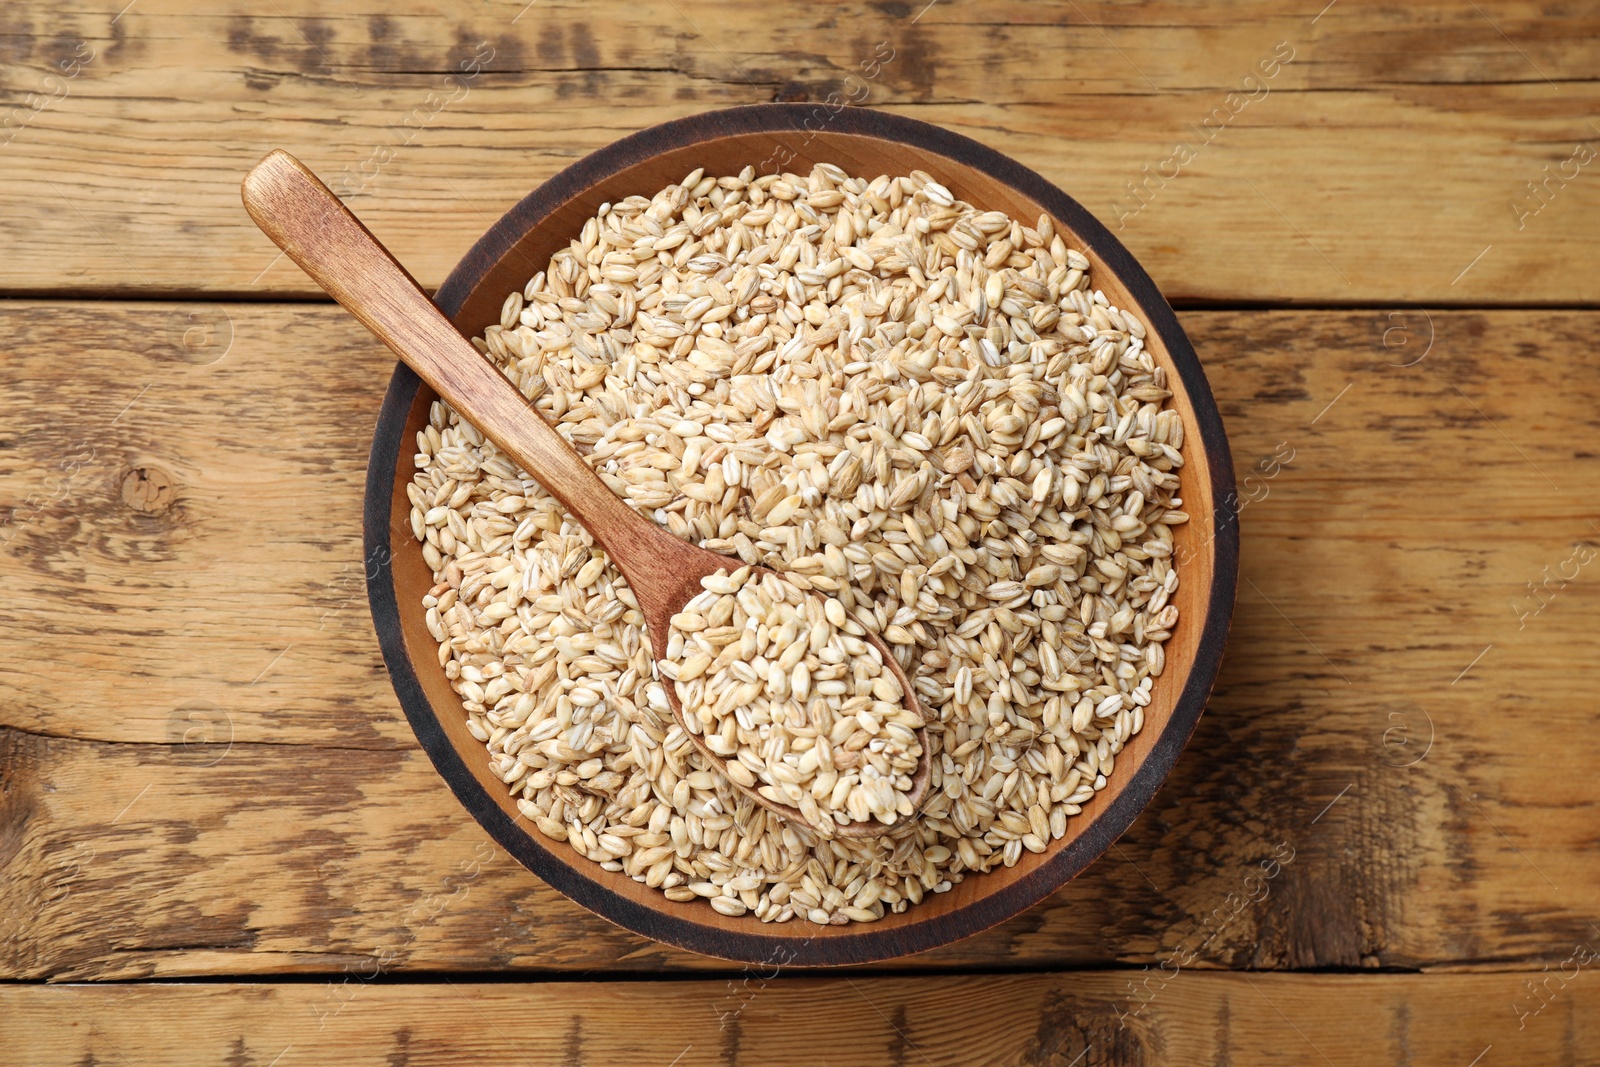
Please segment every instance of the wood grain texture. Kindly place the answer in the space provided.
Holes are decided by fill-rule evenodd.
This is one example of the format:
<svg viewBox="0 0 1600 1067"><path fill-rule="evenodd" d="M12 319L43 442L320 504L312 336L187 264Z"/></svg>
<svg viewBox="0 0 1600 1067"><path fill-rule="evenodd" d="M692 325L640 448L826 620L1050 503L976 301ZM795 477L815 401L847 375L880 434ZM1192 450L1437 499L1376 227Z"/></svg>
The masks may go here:
<svg viewBox="0 0 1600 1067"><path fill-rule="evenodd" d="M1520 1063L1575 1067L1589 1063L1600 1036L1600 983L1574 960L1565 979L1543 977L1536 995L1515 975L1295 976L1180 972L1141 1003L1126 976L1097 972L995 977L793 980L750 974L719 981L507 984L369 984L356 979L341 983L14 987L0 991L0 1039L20 1067L78 1067L90 1063L217 1064L475 1065L490 1062L604 1065L762 1065L776 1063L1023 1067L1300 1064L1326 1065Z"/></svg>
<svg viewBox="0 0 1600 1067"><path fill-rule="evenodd" d="M0 679L0 976L54 979L305 972L710 968L718 964L629 936L568 903L492 848L428 765L395 704L367 618L358 527L367 440L392 360L341 310L326 306L11 303L0 306L11 417L0 436L0 620L9 639ZM1196 736L1156 801L1106 857L1042 905L984 935L899 964L906 967L1153 964L1172 958L1228 968L1502 968L1553 965L1591 937L1600 861L1594 847L1593 637L1600 611L1593 559L1600 480L1590 442L1600 383L1581 369L1598 321L1588 312L1200 312L1182 315L1227 420L1241 486L1244 576L1224 673Z"/></svg>
<svg viewBox="0 0 1600 1067"><path fill-rule="evenodd" d="M535 185L588 152L651 124L715 108L781 99L818 101L823 116L845 99L916 116L973 136L1037 169L1111 224L1174 300L1576 304L1600 299L1594 112L1600 96L1600 22L1590 6L1519 0L1472 6L1440 0L1394 7L1343 2L1326 11L1284 0L1239 4L1123 3L854 0L843 5L637 4L544 0L533 15L517 0L439 8L416 0L284 0L265 9L239 0L143 0L130 10L62 11L12 4L0 19L0 208L8 220L0 292L309 295L308 282L247 223L234 193L239 176L270 147L289 147L352 199L388 245L431 287L489 224Z"/></svg>

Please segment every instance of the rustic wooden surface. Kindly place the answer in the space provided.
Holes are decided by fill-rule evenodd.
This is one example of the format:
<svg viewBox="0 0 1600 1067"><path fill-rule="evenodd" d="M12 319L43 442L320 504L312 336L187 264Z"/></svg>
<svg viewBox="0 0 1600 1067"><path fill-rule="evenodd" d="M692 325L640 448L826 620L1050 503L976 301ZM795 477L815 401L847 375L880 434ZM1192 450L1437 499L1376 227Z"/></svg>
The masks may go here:
<svg viewBox="0 0 1600 1067"><path fill-rule="evenodd" d="M1592 6L1521 3L1153 5L924 2L828 5L482 3L448 11L417 3L120 3L95 11L15 4L0 16L0 382L9 397L0 450L0 980L0 1044L17 1063L447 1063L513 1055L529 1062L1182 1063L1591 1063L1599 1046L1600 854L1595 850L1597 460L1598 162L1551 181L1542 208L1525 190L1599 139L1600 29ZM1174 776L1113 852L1045 903L988 934L883 968L827 978L752 973L629 936L573 906L498 852L443 788L398 711L369 626L361 567L359 509L370 429L392 361L378 343L312 291L239 209L237 179L270 146L290 147L331 180L426 284L435 284L490 221L543 178L597 146L656 121L740 102L828 97L888 43L865 101L961 130L1037 168L1115 228L1126 183L1161 161L1282 40L1296 57L1118 232L1183 312L1227 422L1246 501L1240 606L1218 690ZM1262 900L1243 899L1245 876L1280 861ZM479 74L446 86L483 41L494 50Z"/></svg>
<svg viewBox="0 0 1600 1067"><path fill-rule="evenodd" d="M833 4L584 0L487 0L444 8L424 0L141 1L78 11L35 2L10 5L1 22L8 103L25 108L29 92L48 103L0 151L0 203L11 253L0 262L0 288L14 292L313 294L315 289L238 211L238 175L271 147L286 147L343 189L424 284L437 284L478 233L537 183L588 152L647 125L713 108L782 98L827 101L830 92L945 125L1029 163L1115 227L1168 295L1185 300L1574 304L1600 298L1600 274L1572 269L1600 239L1599 183L1583 169L1522 227L1510 202L1598 134L1600 15L1592 5L1508 0L1378 5L1355 0L1213 4L919 0ZM1254 65L1274 56L1281 41L1294 58L1247 86ZM1143 210L1125 186L1156 174ZM75 78L45 81L57 63L77 60ZM1494 248L1458 283L1455 276L1489 245ZM1165 167L1180 142L1195 152Z"/></svg>
<svg viewBox="0 0 1600 1067"><path fill-rule="evenodd" d="M1503 1020L1476 1007L1491 1002L1515 1023L1511 1006L1528 995L1513 975L1366 975L1180 974L1133 1015L1124 978L1102 972L1051 972L1031 976L764 980L758 976L667 983L413 984L176 985L23 987L0 991L0 1042L30 1050L29 1066L50 1067L87 1064L366 1064L601 1063L733 1067L791 1062L843 1065L870 1063L971 1067L1083 1064L1374 1063L1466 1065L1471 1062L1587 1063L1600 1038L1600 983L1573 984L1509 1038ZM174 1049L173 1032L189 1039Z"/></svg>

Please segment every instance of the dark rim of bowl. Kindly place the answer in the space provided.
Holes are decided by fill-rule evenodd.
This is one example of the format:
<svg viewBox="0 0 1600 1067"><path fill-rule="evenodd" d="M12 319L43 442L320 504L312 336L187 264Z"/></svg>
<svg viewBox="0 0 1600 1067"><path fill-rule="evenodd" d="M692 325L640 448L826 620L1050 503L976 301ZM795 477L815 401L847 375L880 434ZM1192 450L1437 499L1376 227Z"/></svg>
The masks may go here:
<svg viewBox="0 0 1600 1067"><path fill-rule="evenodd" d="M533 832L518 825L470 772L434 714L406 650L391 567L391 499L406 421L421 382L409 368L397 363L378 418L368 468L364 521L369 598L376 632L397 696L419 741L459 801L505 850L540 878L587 909L633 932L694 952L748 963L817 966L870 963L931 949L982 931L1021 913L1081 873L1126 831L1168 775L1198 722L1219 670L1236 594L1239 543L1236 510L1224 504L1235 496L1234 473L1223 424L1198 358L1172 310L1142 267L1105 226L1053 184L1009 157L964 136L898 115L847 106L826 119L827 130L909 143L976 168L1027 195L1083 238L1131 292L1166 345L1190 401L1208 455L1213 501L1214 580L1194 661L1165 728L1121 792L1082 832L1031 873L946 914L888 929L863 924L849 935L814 938L767 936L755 922L750 932L730 932L652 908L626 898L556 859ZM709 112L651 127L612 143L564 169L524 198L478 240L438 290L434 302L452 318L487 271L533 226L574 195L661 150L738 133L801 132L819 104L761 104Z"/></svg>

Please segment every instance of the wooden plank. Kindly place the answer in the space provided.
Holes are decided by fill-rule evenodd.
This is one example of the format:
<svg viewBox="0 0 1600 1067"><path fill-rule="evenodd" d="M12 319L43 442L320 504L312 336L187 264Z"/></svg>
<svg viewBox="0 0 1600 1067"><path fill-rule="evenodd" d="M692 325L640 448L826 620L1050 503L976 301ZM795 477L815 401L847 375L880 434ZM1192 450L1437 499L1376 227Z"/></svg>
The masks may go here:
<svg viewBox="0 0 1600 1067"><path fill-rule="evenodd" d="M357 522L368 433L391 363L384 351L339 311L326 306L0 303L12 419L0 435L0 619L9 647L0 661L0 977L61 979L303 972L378 966L384 972L722 967L624 934L573 906L493 849L428 766L397 709L365 615ZM1244 579L1228 658L1212 705L1170 782L1113 853L1039 907L983 936L904 962L907 967L1087 966L1177 958L1236 968L1542 966L1590 935L1600 862L1592 846L1595 803L1592 662L1600 592L1574 545L1597 540L1592 434L1600 384L1580 369L1598 323L1593 313L1211 312L1184 315L1227 420L1243 489ZM1245 902L1245 878L1275 857L1288 858L1259 900Z"/></svg>
<svg viewBox="0 0 1600 1067"><path fill-rule="evenodd" d="M1344 3L1328 10L1284 0L1231 4L885 2L663 5L497 0L441 13L421 0L283 0L265 13L241 0L144 0L129 11L56 12L41 5L12 5L0 61L0 210L8 220L0 292L307 295L311 285L245 218L236 195L241 174L272 146L289 147L341 189L425 284L435 285L492 220L541 181L584 154L645 126L709 109L775 99L852 100L922 118L975 137L1041 171L1112 225L1175 300L1585 304L1600 298L1600 183L1587 176L1600 136L1590 119L1600 98L1600 16L1584 8L1553 17L1531 0L1472 6L1437 0L1398 8Z"/></svg>
<svg viewBox="0 0 1600 1067"><path fill-rule="evenodd" d="M747 974L723 981L507 984L271 984L16 986L0 990L0 1039L20 1067L117 1063L306 1065L530 1063L724 1065L791 1063L873 1065L1158 1065L1322 1063L1543 1064L1578 1067L1600 1042L1600 988L1575 955L1560 974L1294 976L1178 972L1142 1001L1130 1000L1127 975L1103 972L994 976L808 980Z"/></svg>

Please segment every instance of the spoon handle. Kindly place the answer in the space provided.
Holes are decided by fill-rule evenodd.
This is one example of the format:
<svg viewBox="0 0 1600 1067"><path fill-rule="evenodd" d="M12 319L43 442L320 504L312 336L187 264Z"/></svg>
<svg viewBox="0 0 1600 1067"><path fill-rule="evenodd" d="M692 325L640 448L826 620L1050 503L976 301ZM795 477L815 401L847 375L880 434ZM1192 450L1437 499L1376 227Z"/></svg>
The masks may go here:
<svg viewBox="0 0 1600 1067"><path fill-rule="evenodd" d="M275 149L251 170L242 183L242 201L254 221L306 273L397 354L419 377L558 499L622 565L669 536L624 503L506 377L455 329L411 276L328 188L291 154Z"/></svg>

